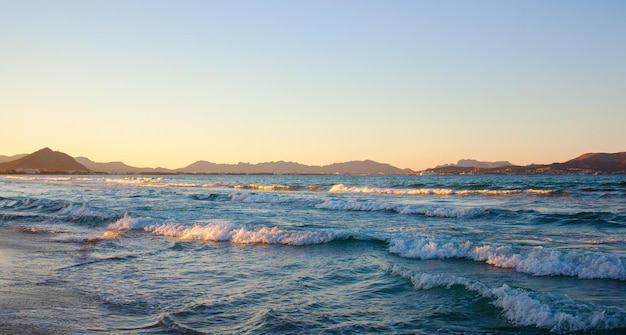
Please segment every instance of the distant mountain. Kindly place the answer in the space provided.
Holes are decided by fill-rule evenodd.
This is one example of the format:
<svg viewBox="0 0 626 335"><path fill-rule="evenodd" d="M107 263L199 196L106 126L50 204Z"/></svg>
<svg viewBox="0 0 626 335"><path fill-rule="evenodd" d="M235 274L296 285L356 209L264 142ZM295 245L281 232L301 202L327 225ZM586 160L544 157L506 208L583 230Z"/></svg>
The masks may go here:
<svg viewBox="0 0 626 335"><path fill-rule="evenodd" d="M186 167L175 170L160 168L137 168L118 161L105 163L95 162L85 157L73 158L66 154L53 151L47 147L32 154L13 156L18 158L0 164L0 173L94 173L117 174L175 174L179 173L188 174L400 174L415 173L409 169L403 170L390 165L368 160L339 163L323 166L311 166L298 163L281 161L275 162L267 162L255 164L246 163L230 164L218 164L205 161L198 161Z"/></svg>
<svg viewBox="0 0 626 335"><path fill-rule="evenodd" d="M514 165L507 161L486 162L469 159L461 159L455 164L449 164L437 166L437 168L448 167L476 168L497 168L507 166L512 166Z"/></svg>
<svg viewBox="0 0 626 335"><path fill-rule="evenodd" d="M64 153L45 148L28 155L0 156L0 173L97 173L120 174L174 174L178 173L191 174L333 174L374 175L378 174L393 175L411 174L416 173L409 169L401 169L388 164L375 162L371 160L357 161L352 161L321 166L311 166L298 163L281 161L252 164L248 163L228 164L219 164L206 161L198 161L186 167L175 170L160 168L141 168L133 167L121 162L97 163L85 157L79 157L75 159ZM422 174L579 174L626 174L626 151L616 153L588 153L562 163L555 163L547 165L540 165L516 166L507 161L485 162L468 159L459 160L457 164L449 164L421 171Z"/></svg>
<svg viewBox="0 0 626 335"><path fill-rule="evenodd" d="M82 164L93 172L97 172L111 174L132 174L145 173L147 174L152 173L156 174L165 173L174 173L176 171L162 168L139 168L128 165L122 162L111 162L103 163L95 162L85 157L76 157L76 161Z"/></svg>
<svg viewBox="0 0 626 335"><path fill-rule="evenodd" d="M325 173L352 174L404 174L408 172L407 170L403 170L388 164L380 163L370 160L366 160L364 161L352 161L343 163L339 163L323 166L322 169Z"/></svg>
<svg viewBox="0 0 626 335"><path fill-rule="evenodd" d="M507 165L503 166L488 168L481 167L478 171L473 167L454 165L446 165L422 171L421 174L474 174L478 173L483 174L626 174L626 152L621 152L617 153L588 153L562 163L545 164L541 165L535 164L524 166Z"/></svg>
<svg viewBox="0 0 626 335"><path fill-rule="evenodd" d="M90 171L87 167L77 162L70 156L62 152L54 151L47 147L45 148L20 158L8 162L0 163L0 172L51 173L86 173Z"/></svg>
<svg viewBox="0 0 626 335"><path fill-rule="evenodd" d="M618 153L588 153L563 163L556 163L552 165L561 168L578 169L582 169L606 172L608 173L621 172L626 172L626 152L620 152Z"/></svg>
<svg viewBox="0 0 626 335"><path fill-rule="evenodd" d="M229 164L218 164L205 161L199 161L177 171L184 173L248 174L261 173L288 174L401 174L412 173L413 171L400 169L387 164L380 163L369 160L363 161L354 161L323 166L312 166L291 162L280 161L276 162L269 162L254 164L247 163Z"/></svg>
<svg viewBox="0 0 626 335"><path fill-rule="evenodd" d="M9 156L0 155L0 163L8 162L11 161L16 160L23 157L27 156L27 154L21 154L17 155Z"/></svg>
<svg viewBox="0 0 626 335"><path fill-rule="evenodd" d="M470 159L463 159L458 161L457 166L462 167L466 167L489 168L495 168L507 166L511 166L514 165L507 161L484 162Z"/></svg>

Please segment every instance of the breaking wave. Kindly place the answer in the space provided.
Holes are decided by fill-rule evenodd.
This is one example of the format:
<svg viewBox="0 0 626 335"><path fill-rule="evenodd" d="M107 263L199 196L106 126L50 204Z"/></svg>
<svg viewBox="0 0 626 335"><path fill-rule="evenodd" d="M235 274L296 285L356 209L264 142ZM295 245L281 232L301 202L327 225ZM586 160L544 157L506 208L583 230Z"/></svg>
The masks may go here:
<svg viewBox="0 0 626 335"><path fill-rule="evenodd" d="M70 204L56 213L58 215L67 220L74 222L105 222L110 220L119 216L91 208L85 203L80 204L82 205L74 204Z"/></svg>
<svg viewBox="0 0 626 335"><path fill-rule="evenodd" d="M489 211L483 208L469 207L440 207L417 205L399 204L379 202L350 201L331 199L333 200L327 200L322 203L314 206L319 209L339 210L356 211L389 211L401 214L415 214L433 217L456 218L464 218L477 216L485 214Z"/></svg>
<svg viewBox="0 0 626 335"><path fill-rule="evenodd" d="M607 253L571 250L567 251L538 247L516 251L510 246L477 245L469 241L448 240L432 237L421 237L412 239L403 239L395 238L390 241L389 248L390 252L394 253L406 258L429 259L463 258L483 262L496 267L514 269L519 272L542 276L571 276L583 279L613 279L626 280L626 261L619 255Z"/></svg>
<svg viewBox="0 0 626 335"><path fill-rule="evenodd" d="M419 273L397 266L391 266L384 269L388 273L411 281L416 290L428 290L439 287L448 288L458 285L487 299L491 300L492 304L503 310L503 315L512 323L522 326L531 326L546 329L556 333L565 333L592 330L606 330L626 327L626 312L616 307L603 308L573 300L567 296L554 294L545 294L517 288L513 288L505 284L501 286L492 287L480 282L450 275Z"/></svg>
<svg viewBox="0 0 626 335"><path fill-rule="evenodd" d="M398 189L392 188L364 187L349 187L342 184L336 184L331 187L329 192L334 193L358 193L381 194L406 195L439 195L443 196L454 195L476 195L499 196L505 196L519 194L528 194L547 195L559 193L555 190L528 189L520 190L515 189L505 190L474 189L464 190L445 188L402 188Z"/></svg>
<svg viewBox="0 0 626 335"><path fill-rule="evenodd" d="M183 240L210 241L219 242L229 242L237 244L270 244L303 245L323 244L336 240L353 238L362 239L368 238L354 231L342 230L311 230L307 231L293 230L286 230L276 227L247 228L243 226L229 223L214 223L186 225L165 222L147 217L133 218L127 215L106 227L110 231L142 230L156 235L174 237Z"/></svg>

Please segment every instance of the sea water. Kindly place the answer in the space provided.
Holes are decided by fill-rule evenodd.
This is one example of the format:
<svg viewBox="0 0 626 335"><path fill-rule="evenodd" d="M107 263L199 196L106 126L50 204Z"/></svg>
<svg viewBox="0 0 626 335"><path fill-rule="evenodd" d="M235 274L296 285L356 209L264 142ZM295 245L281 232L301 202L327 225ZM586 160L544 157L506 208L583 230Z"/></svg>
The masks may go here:
<svg viewBox="0 0 626 335"><path fill-rule="evenodd" d="M46 333L167 334L383 334L484 333L521 334L568 333L621 334L626 331L626 176L21 176L0 176L0 242L10 246L12 237L26 236L31 246L12 246L4 257L9 266L0 279L0 328L12 333L22 325L41 325Z"/></svg>

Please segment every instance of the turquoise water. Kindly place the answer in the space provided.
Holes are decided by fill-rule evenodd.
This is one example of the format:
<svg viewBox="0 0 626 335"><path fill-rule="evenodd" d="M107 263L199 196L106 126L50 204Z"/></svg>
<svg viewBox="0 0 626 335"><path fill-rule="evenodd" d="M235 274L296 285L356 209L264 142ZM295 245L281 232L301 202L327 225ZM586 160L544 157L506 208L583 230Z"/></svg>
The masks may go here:
<svg viewBox="0 0 626 335"><path fill-rule="evenodd" d="M180 176L146 177L102 176L0 176L0 227L6 232L31 236L50 245L35 251L17 251L12 257L14 272L1 272L3 291L35 289L49 292L64 291L76 304L58 304L53 308L3 308L0 313L1 322L48 323L62 319L62 325L49 328L51 333L174 334L216 333L229 334L370 334L494 333L513 334L571 333L622 334L626 329L626 178L622 176L374 176Z"/></svg>

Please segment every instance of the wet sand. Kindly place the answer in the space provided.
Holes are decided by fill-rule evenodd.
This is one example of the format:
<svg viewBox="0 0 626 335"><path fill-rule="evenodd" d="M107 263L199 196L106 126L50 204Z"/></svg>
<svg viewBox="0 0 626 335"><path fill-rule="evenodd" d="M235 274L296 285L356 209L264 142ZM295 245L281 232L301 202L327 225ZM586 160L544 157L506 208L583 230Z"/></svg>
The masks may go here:
<svg viewBox="0 0 626 335"><path fill-rule="evenodd" d="M72 262L68 255L77 245L55 242L53 234L42 232L15 231L0 227L0 334L67 334L85 332L80 326L80 319L86 310L94 310L94 305L83 295L74 291L56 286L52 275L56 269Z"/></svg>

